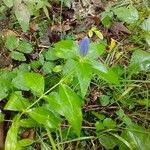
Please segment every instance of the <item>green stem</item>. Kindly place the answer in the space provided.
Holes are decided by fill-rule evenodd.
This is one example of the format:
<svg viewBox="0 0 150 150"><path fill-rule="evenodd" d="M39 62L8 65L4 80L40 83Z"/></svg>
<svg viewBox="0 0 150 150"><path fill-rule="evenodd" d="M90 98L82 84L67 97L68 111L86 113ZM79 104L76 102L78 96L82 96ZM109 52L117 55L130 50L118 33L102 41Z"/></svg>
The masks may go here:
<svg viewBox="0 0 150 150"><path fill-rule="evenodd" d="M52 146L53 150L57 150L56 145L49 130L46 128L49 139Z"/></svg>

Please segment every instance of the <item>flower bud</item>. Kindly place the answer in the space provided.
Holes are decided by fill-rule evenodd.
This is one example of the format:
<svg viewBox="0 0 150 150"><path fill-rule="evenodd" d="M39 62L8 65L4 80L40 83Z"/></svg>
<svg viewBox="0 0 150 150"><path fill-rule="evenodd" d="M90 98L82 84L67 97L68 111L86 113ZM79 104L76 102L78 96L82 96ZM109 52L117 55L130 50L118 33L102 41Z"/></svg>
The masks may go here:
<svg viewBox="0 0 150 150"><path fill-rule="evenodd" d="M87 55L89 49L89 45L90 41L88 37L87 36L85 37L81 40L79 47L80 49L80 55L83 57Z"/></svg>

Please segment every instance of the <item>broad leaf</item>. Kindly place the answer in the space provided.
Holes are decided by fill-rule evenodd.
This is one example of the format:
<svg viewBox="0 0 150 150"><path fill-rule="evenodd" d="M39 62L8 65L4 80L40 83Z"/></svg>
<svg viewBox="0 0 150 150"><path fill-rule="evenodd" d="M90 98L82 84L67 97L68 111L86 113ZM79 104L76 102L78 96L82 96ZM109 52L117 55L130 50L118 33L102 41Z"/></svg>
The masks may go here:
<svg viewBox="0 0 150 150"><path fill-rule="evenodd" d="M137 125L131 125L133 126L129 126L125 131L124 130L121 136L127 141L131 144L132 148L138 150L149 150L150 133L150 131L145 129L146 128L141 127ZM119 148L121 150L128 150L128 147L124 144L122 143Z"/></svg>
<svg viewBox="0 0 150 150"><path fill-rule="evenodd" d="M13 0L3 0L4 4L8 7L9 7L9 8L13 6Z"/></svg>
<svg viewBox="0 0 150 150"><path fill-rule="evenodd" d="M124 22L131 23L133 23L138 20L139 17L137 9L133 6L129 5L131 6L126 7L122 7L116 8L112 11L114 11L115 15L117 15L118 19L119 19Z"/></svg>
<svg viewBox="0 0 150 150"><path fill-rule="evenodd" d="M105 65L99 62L94 62L96 61L92 62L92 66L94 70L94 73L98 75L99 77L108 82L115 84L119 84L119 82L117 74L115 74L111 68L109 68Z"/></svg>
<svg viewBox="0 0 150 150"><path fill-rule="evenodd" d="M81 91L81 96L84 98L87 93L87 90L91 80L92 76L92 69L90 65L90 64L87 63L83 61L84 62L80 61L82 62L77 62L75 63L76 67L76 73L78 78Z"/></svg>
<svg viewBox="0 0 150 150"><path fill-rule="evenodd" d="M134 73L136 74L140 72L141 71L145 71L149 69L150 67L150 53L149 53L145 51L139 50L137 50L133 52L132 56L128 70L129 74L134 74Z"/></svg>
<svg viewBox="0 0 150 150"><path fill-rule="evenodd" d="M75 42L71 40L61 40L61 41L55 44L55 48L56 56L59 58L67 58L65 59L69 58L73 58L75 55L77 47L76 46Z"/></svg>
<svg viewBox="0 0 150 150"><path fill-rule="evenodd" d="M30 13L27 7L24 3L22 3L17 7L15 7L15 14L17 18L19 23L21 26L23 31L26 32L29 28L30 14Z"/></svg>
<svg viewBox="0 0 150 150"><path fill-rule="evenodd" d="M19 126L18 121L19 123L19 118L20 114L18 114L18 116L17 114L13 120L13 122L7 133L6 139L5 142L5 150L16 150L17 148L17 137Z"/></svg>
<svg viewBox="0 0 150 150"><path fill-rule="evenodd" d="M150 16L147 20L146 18L143 23L141 28L144 30L149 32L150 30Z"/></svg>
<svg viewBox="0 0 150 150"><path fill-rule="evenodd" d="M98 135L100 143L106 148L104 149L108 149L106 150L111 149L112 149L116 146L118 145L118 139L113 136L106 134L101 133L101 134Z"/></svg>
<svg viewBox="0 0 150 150"><path fill-rule="evenodd" d="M18 52L16 51L12 51L10 54L12 59L20 61L26 61L26 59L23 53Z"/></svg>
<svg viewBox="0 0 150 150"><path fill-rule="evenodd" d="M82 122L82 119L81 104L82 101L78 95L77 95L66 85L62 85L64 84L60 85L59 91L60 99L60 104L61 108L60 108L66 118L78 136L80 135L81 126Z"/></svg>
<svg viewBox="0 0 150 150"><path fill-rule="evenodd" d="M21 93L20 91L15 91L17 92L12 93L9 98L9 99L4 108L6 110L18 111L22 111L27 108L30 104L28 100L29 99L24 98Z"/></svg>
<svg viewBox="0 0 150 150"><path fill-rule="evenodd" d="M41 96L44 92L44 85L45 87L44 83L45 85L44 81L44 77L41 75L37 73L25 73L24 76L24 82L29 89L31 89L32 92L38 96Z"/></svg>
<svg viewBox="0 0 150 150"><path fill-rule="evenodd" d="M6 38L5 47L11 51L15 49L15 47L16 49L18 45L18 41L15 35L10 35L6 36Z"/></svg>
<svg viewBox="0 0 150 150"><path fill-rule="evenodd" d="M25 41L21 41L20 40L19 45L17 49L19 51L27 54L32 52L33 50L32 45L26 41L24 40Z"/></svg>
<svg viewBox="0 0 150 150"><path fill-rule="evenodd" d="M29 139L23 139L19 141L18 141L17 145L20 147L25 147L30 145L33 144L34 141L28 138Z"/></svg>
<svg viewBox="0 0 150 150"><path fill-rule="evenodd" d="M39 107L28 110L28 112L27 112L29 116L40 124L42 124L46 127L53 129L58 128L59 120L60 119L56 116L55 115L47 106L42 106L44 107Z"/></svg>

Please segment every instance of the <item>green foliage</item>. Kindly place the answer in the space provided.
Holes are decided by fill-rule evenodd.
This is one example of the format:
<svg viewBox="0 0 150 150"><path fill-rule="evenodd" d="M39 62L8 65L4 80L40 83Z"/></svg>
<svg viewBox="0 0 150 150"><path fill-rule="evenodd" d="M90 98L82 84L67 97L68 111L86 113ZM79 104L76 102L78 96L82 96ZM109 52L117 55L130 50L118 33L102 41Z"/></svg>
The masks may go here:
<svg viewBox="0 0 150 150"><path fill-rule="evenodd" d="M60 119L56 116L55 115L48 107L44 106L40 107L38 107L31 109L28 110L27 114L34 120L40 124L45 125L43 126L47 127L51 129L55 129L58 128L59 120Z"/></svg>
<svg viewBox="0 0 150 150"><path fill-rule="evenodd" d="M60 106L61 106L60 108L62 112L67 119L78 136L80 136L80 132L82 123L82 118L81 105L82 101L80 97L75 94L68 86L62 84L62 86L61 84L59 89L60 101Z"/></svg>
<svg viewBox="0 0 150 150"><path fill-rule="evenodd" d="M24 76L24 82L26 86L30 89L31 89L31 90L35 95L40 96L44 93L44 88L45 84L44 83L44 79L42 75L35 73L25 73Z"/></svg>
<svg viewBox="0 0 150 150"><path fill-rule="evenodd" d="M6 104L4 109L6 110L17 111L22 111L28 107L30 105L29 100L23 97L20 91L17 91L11 94L7 103L8 104Z"/></svg>
<svg viewBox="0 0 150 150"><path fill-rule="evenodd" d="M124 22L131 23L133 23L139 19L138 12L136 8L134 6L130 5L127 7L123 7L115 8L113 11L116 16L117 14L118 19L119 19Z"/></svg>
<svg viewBox="0 0 150 150"><path fill-rule="evenodd" d="M132 74L136 74L140 72L141 71L147 71L149 69L150 65L150 54L147 52L140 50L135 50L132 55L131 61L128 70L129 68L129 73Z"/></svg>

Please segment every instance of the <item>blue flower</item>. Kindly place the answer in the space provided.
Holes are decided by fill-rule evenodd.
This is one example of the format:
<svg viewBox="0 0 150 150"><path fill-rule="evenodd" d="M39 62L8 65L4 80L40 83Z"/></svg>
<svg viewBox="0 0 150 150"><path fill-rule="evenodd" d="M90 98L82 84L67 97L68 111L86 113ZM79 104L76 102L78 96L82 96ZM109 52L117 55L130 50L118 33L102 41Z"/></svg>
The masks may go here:
<svg viewBox="0 0 150 150"><path fill-rule="evenodd" d="M79 47L80 49L80 55L83 57L87 55L89 49L89 45L90 41L88 37L87 36L85 37L81 40Z"/></svg>

